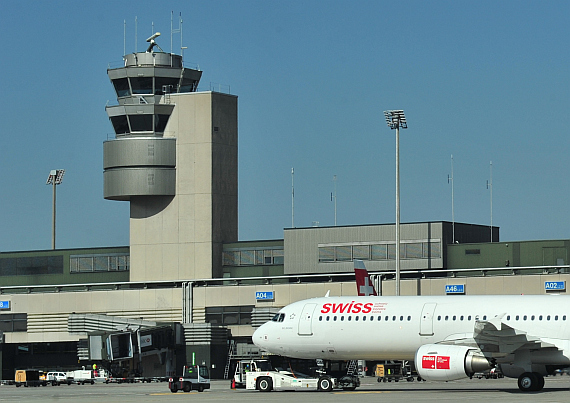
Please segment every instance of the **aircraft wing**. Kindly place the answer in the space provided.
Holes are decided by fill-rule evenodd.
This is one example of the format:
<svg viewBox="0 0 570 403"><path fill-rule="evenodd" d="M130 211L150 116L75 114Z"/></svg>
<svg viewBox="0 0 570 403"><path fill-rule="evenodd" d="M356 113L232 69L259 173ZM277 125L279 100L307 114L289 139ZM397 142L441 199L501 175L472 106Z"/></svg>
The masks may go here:
<svg viewBox="0 0 570 403"><path fill-rule="evenodd" d="M511 327L502 321L504 314L495 317L489 320L476 320L473 333L454 334L447 337L441 344L449 344L462 345L480 349L487 356L497 358L505 357L519 350L558 349L556 345L545 341L538 337L531 335L524 331Z"/></svg>
<svg viewBox="0 0 570 403"><path fill-rule="evenodd" d="M545 341L538 337L531 335L524 331L517 329L506 324L502 320L505 314L501 314L489 320L477 320L474 327L473 339L484 353L499 358L513 353L517 350L530 350L550 348L559 349L556 345Z"/></svg>

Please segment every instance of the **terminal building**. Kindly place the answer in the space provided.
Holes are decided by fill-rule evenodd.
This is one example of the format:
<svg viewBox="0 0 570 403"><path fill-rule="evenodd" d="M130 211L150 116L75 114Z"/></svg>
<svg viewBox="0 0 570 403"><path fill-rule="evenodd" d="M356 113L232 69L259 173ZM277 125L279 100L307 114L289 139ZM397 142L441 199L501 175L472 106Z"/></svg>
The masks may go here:
<svg viewBox="0 0 570 403"><path fill-rule="evenodd" d="M123 66L107 70L117 96L117 104L105 108L115 132L115 138L104 143L104 198L130 203L130 243L123 247L68 249L0 253L0 359L2 379L12 379L16 368L71 369L95 363L110 368L114 374L151 377L175 375L185 363L207 364L214 379L225 377L233 358L260 355L251 342L252 332L285 305L298 300L326 295L356 295L352 260L363 259L378 291L383 295L395 294L395 225L390 223L352 226L285 228L283 239L248 241L238 241L238 113L236 96L213 91L197 91L202 71L186 68L180 55L155 51L151 45L148 51L125 55ZM446 295L446 286L459 285L463 294L541 294L552 292L545 283L563 284L555 292L564 292L569 273L568 258L570 240L499 242L499 227L441 221L400 224L401 295Z"/></svg>

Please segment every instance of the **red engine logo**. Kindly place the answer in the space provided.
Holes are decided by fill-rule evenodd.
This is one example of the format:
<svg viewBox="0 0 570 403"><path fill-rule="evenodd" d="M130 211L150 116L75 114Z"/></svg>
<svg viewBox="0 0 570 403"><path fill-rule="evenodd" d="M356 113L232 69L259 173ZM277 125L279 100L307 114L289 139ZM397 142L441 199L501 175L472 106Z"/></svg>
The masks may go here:
<svg viewBox="0 0 570 403"><path fill-rule="evenodd" d="M427 369L435 369L436 367L436 357L434 356L423 356L422 359L422 368Z"/></svg>
<svg viewBox="0 0 570 403"><path fill-rule="evenodd" d="M450 356L422 356L422 369L445 369L450 370Z"/></svg>
<svg viewBox="0 0 570 403"><path fill-rule="evenodd" d="M436 367L438 369L445 369L449 370L450 368L450 357L448 356L437 356Z"/></svg>

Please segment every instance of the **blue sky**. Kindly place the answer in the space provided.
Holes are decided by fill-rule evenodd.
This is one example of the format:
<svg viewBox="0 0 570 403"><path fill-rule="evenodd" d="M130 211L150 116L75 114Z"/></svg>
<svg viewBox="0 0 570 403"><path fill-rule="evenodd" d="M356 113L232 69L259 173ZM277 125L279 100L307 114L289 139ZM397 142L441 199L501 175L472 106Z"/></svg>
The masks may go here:
<svg viewBox="0 0 570 403"><path fill-rule="evenodd" d="M143 51L153 28L163 34L157 42L166 51L170 51L170 15L182 13L186 63L198 65L203 72L200 90L209 90L212 82L228 87L239 99L239 240L282 239L284 228L291 226L291 167L295 168L295 227L334 225L333 176L337 175L337 225L395 222L395 135L385 124L383 110L404 108L410 128L401 131L401 222L451 220L451 187L447 180L454 155L455 221L487 225L490 221L490 193L486 186L493 162L493 224L500 227L502 241L570 238L569 185L570 71L570 3L566 1L247 1L2 1L0 24L4 51L0 66L3 93L0 102L0 166L3 176L0 198L0 251L49 249L51 245L51 188L44 184L51 169L66 168L63 184L57 187L57 248L129 245L129 203L103 200L102 144L113 132L103 107L116 99L106 73L108 64L122 61L124 19L127 23L126 53L135 51L135 16L138 22L138 51ZM179 35L174 36L174 51L180 51Z"/></svg>

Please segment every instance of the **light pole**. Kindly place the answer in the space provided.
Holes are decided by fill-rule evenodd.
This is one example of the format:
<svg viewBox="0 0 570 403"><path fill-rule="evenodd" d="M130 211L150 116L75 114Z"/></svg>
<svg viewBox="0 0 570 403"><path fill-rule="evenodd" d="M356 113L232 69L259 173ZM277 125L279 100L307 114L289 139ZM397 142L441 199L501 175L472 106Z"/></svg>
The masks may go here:
<svg viewBox="0 0 570 403"><path fill-rule="evenodd" d="M407 129L407 123L403 110L389 110L384 112L387 124L392 129L396 129L396 226L395 230L396 244L396 295L400 296L400 189L399 166L399 128Z"/></svg>
<svg viewBox="0 0 570 403"><path fill-rule="evenodd" d="M51 184L53 188L52 207L52 249L55 249L56 228L56 186L62 183L63 176L66 170L60 169L58 170L51 170L46 183L47 185Z"/></svg>

